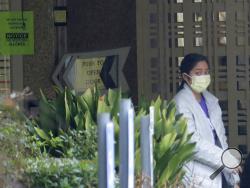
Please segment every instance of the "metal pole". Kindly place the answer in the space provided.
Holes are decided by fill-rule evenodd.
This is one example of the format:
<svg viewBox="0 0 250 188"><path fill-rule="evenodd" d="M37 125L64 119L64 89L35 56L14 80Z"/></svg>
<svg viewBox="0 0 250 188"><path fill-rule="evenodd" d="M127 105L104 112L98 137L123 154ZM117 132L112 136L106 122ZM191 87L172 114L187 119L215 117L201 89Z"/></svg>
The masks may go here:
<svg viewBox="0 0 250 188"><path fill-rule="evenodd" d="M142 175L142 188L149 188L151 185L151 181L150 162L150 147L149 149L150 141L150 130L149 132L150 119L148 115L147 116L143 116L141 119L141 140L140 138L141 144L141 157Z"/></svg>
<svg viewBox="0 0 250 188"><path fill-rule="evenodd" d="M133 188L134 186L134 157L135 159L134 150L134 109L132 108L130 108L128 112L128 188Z"/></svg>
<svg viewBox="0 0 250 188"><path fill-rule="evenodd" d="M107 179L107 188L114 188L115 170L114 148L114 126L113 122L110 122L106 124L106 157L107 161L106 159Z"/></svg>
<svg viewBox="0 0 250 188"><path fill-rule="evenodd" d="M98 114L97 120L98 126L98 187L101 188L106 188L107 184L107 174L106 165L105 165L107 160L106 155L106 149L105 145L106 141L106 134L105 136L106 130L106 126L110 121L110 114L108 113L100 113L102 114Z"/></svg>
<svg viewBox="0 0 250 188"><path fill-rule="evenodd" d="M150 132L149 136L149 140L150 144L149 143L150 149L150 169L151 183L151 187L153 188L154 184L154 177L153 168L154 168L153 164L154 160L153 149L153 144L154 138L153 140L154 130L154 118L155 120L154 115L155 111L153 106L150 106L150 112L149 116L150 120L149 131Z"/></svg>
<svg viewBox="0 0 250 188"><path fill-rule="evenodd" d="M129 187L128 186L128 163L129 165L128 156L128 112L132 105L130 99L121 99L120 104L119 122L120 126L119 143L119 154L120 162L119 169L120 183L120 187L123 188L131 188Z"/></svg>

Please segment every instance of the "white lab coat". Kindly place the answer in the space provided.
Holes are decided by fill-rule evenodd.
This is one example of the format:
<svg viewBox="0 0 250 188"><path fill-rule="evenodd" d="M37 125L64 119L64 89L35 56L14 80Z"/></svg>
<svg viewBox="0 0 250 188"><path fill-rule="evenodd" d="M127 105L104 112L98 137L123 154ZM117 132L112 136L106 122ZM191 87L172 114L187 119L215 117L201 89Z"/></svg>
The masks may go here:
<svg viewBox="0 0 250 188"><path fill-rule="evenodd" d="M182 113L185 118L187 118L188 132L190 133L194 133L191 140L192 142L196 142L196 147L195 151L197 152L193 160L184 165L184 169L186 172L183 182L186 188L222 188L222 177L220 173L213 181L208 177L217 169L222 165L221 158L223 151L228 148L227 139L225 135L225 131L222 119L222 112L220 107L218 103L218 99L208 91L203 92L204 97L208 108L210 118L208 118L202 109L200 105L196 99L188 85L185 84L183 89L177 93L174 99L176 103L177 113ZM239 178L238 174L233 173L231 169L225 168L222 172L224 174L227 181L232 186L239 182ZM215 128L218 137L222 145L223 149L217 147L214 143L214 139L211 126Z"/></svg>

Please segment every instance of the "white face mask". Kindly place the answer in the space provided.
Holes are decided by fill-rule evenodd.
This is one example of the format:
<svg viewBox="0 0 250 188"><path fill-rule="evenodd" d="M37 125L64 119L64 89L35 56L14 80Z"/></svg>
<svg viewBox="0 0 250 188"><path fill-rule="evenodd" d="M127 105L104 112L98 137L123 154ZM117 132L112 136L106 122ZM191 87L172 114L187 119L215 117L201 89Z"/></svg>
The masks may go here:
<svg viewBox="0 0 250 188"><path fill-rule="evenodd" d="M211 81L211 78L209 74L205 75L201 75L197 76L199 75L189 76L187 73L186 75L190 77L192 81L192 84L190 85L192 89L196 92L200 93L206 90L209 85Z"/></svg>

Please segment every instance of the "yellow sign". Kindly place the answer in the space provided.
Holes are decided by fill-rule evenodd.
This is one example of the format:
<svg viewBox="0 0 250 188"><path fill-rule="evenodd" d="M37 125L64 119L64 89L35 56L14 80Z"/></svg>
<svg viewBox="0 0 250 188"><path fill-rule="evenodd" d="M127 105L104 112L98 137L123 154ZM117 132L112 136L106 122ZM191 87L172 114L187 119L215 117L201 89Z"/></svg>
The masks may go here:
<svg viewBox="0 0 250 188"><path fill-rule="evenodd" d="M101 79L100 74L102 68L105 60L105 57L101 57L99 58L79 59L76 60L75 63L74 67L75 77L74 87L76 92L82 92L91 87L95 87L95 83L100 90L104 90L106 88L105 87Z"/></svg>
<svg viewBox="0 0 250 188"><path fill-rule="evenodd" d="M67 17L67 15L66 10L54 10L54 19L56 23L66 23Z"/></svg>
<svg viewBox="0 0 250 188"><path fill-rule="evenodd" d="M0 54L3 55L30 55L34 54L34 35L33 16L33 12L29 11L22 12L20 11L15 12L3 11L4 12L0 12L0 24L1 22L0 31Z"/></svg>

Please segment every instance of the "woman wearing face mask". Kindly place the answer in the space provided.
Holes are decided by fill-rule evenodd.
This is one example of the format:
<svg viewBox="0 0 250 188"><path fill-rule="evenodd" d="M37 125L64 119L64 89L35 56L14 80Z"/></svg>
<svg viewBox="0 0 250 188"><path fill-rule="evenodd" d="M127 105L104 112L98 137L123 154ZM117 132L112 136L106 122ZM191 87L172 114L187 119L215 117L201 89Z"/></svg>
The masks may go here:
<svg viewBox="0 0 250 188"><path fill-rule="evenodd" d="M238 168L233 170L225 168L214 180L209 179L211 174L222 165L221 156L224 150L228 148L228 145L226 141L225 131L222 119L222 112L217 99L214 95L207 91L207 87L209 86L211 80L209 72L209 66L207 58L205 56L198 54L187 54L184 58L181 64L180 69L183 81L182 82L178 92L174 99L176 100L177 113L181 113L187 120L188 132L193 134L190 142L196 142L196 153L193 160L184 165L184 169L186 173L184 177L183 184L188 188L190 187L195 188L227 188L236 186L239 181L238 173L242 169Z"/></svg>

